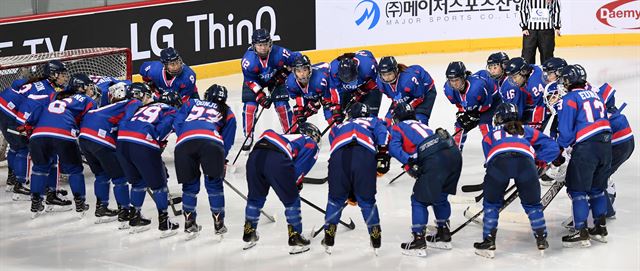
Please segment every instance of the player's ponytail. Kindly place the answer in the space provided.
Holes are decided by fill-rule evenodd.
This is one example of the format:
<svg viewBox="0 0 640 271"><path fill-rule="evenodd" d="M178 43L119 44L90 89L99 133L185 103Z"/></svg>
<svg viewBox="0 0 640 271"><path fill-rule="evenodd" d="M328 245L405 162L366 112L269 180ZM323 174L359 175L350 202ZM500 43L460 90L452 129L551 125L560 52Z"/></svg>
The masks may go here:
<svg viewBox="0 0 640 271"><path fill-rule="evenodd" d="M404 64L400 63L398 63L398 73L402 73L403 72L407 69L408 69L408 66Z"/></svg>
<svg viewBox="0 0 640 271"><path fill-rule="evenodd" d="M222 122L226 125L228 112L229 110L229 106L224 102L219 102L217 103L219 111L221 114L222 118Z"/></svg>
<svg viewBox="0 0 640 271"><path fill-rule="evenodd" d="M520 121L509 121L503 125L505 131L510 134L513 135L524 135L524 130L523 123Z"/></svg>

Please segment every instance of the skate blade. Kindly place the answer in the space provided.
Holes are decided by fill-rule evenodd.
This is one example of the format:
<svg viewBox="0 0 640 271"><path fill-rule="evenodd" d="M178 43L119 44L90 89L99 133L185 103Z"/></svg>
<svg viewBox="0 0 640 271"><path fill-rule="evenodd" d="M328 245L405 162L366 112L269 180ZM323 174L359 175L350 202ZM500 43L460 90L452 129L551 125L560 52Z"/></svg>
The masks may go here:
<svg viewBox="0 0 640 271"><path fill-rule="evenodd" d="M34 219L46 213L43 211L39 211L41 212L32 212L31 217L33 219Z"/></svg>
<svg viewBox="0 0 640 271"><path fill-rule="evenodd" d="M588 240L583 240L585 241L571 242L562 242L564 248L586 248L591 246L591 242Z"/></svg>
<svg viewBox="0 0 640 271"><path fill-rule="evenodd" d="M5 190L5 192L12 192L13 190L14 185L6 185Z"/></svg>
<svg viewBox="0 0 640 271"><path fill-rule="evenodd" d="M420 257L425 257L427 256L427 252L426 248L422 248L420 249L403 249L402 254L407 256Z"/></svg>
<svg viewBox="0 0 640 271"><path fill-rule="evenodd" d="M475 252L475 254L486 258L493 259L495 256L495 251L493 250L480 250L476 249Z"/></svg>
<svg viewBox="0 0 640 271"><path fill-rule="evenodd" d="M160 236L161 239L170 237L176 235L178 231L177 232L177 228L176 230L171 230L161 231Z"/></svg>
<svg viewBox="0 0 640 271"><path fill-rule="evenodd" d="M185 241L189 241L194 239L198 237L199 236L199 232L190 232L188 233L187 233L185 237Z"/></svg>
<svg viewBox="0 0 640 271"><path fill-rule="evenodd" d="M12 200L15 201L30 201L31 199L30 195L26 195L15 193L14 193L12 197Z"/></svg>
<svg viewBox="0 0 640 271"><path fill-rule="evenodd" d="M45 212L65 212L70 211L74 209L74 207L70 205L46 205L45 210Z"/></svg>
<svg viewBox="0 0 640 271"><path fill-rule="evenodd" d="M376 257L380 255L378 253L378 248L373 248L373 252Z"/></svg>
<svg viewBox="0 0 640 271"><path fill-rule="evenodd" d="M119 230L123 230L130 229L131 226L130 226L128 221L123 221L125 222L120 222L120 224L117 229Z"/></svg>
<svg viewBox="0 0 640 271"><path fill-rule="evenodd" d="M307 246L291 246L290 249L289 254L292 255L300 254L306 252L310 250L311 249Z"/></svg>
<svg viewBox="0 0 640 271"><path fill-rule="evenodd" d="M329 255L332 255L332 247L330 246L324 246L325 248L325 253Z"/></svg>
<svg viewBox="0 0 640 271"><path fill-rule="evenodd" d="M452 245L451 242L427 242L427 246L431 248L433 248L445 250L450 250L452 249Z"/></svg>
<svg viewBox="0 0 640 271"><path fill-rule="evenodd" d="M150 229L150 225L147 225L143 226L130 226L131 228L129 233L131 234L135 234L140 233L146 231Z"/></svg>
<svg viewBox="0 0 640 271"><path fill-rule="evenodd" d="M252 248L256 245L256 241L251 241L249 242L245 242L245 244L243 248L243 250L248 250Z"/></svg>
<svg viewBox="0 0 640 271"><path fill-rule="evenodd" d="M113 217L97 217L95 224L101 224L113 222L117 220L117 217L115 216Z"/></svg>
<svg viewBox="0 0 640 271"><path fill-rule="evenodd" d="M598 235L590 235L591 240L592 240L602 243L607 243L608 241L607 242L607 238L606 236Z"/></svg>
<svg viewBox="0 0 640 271"><path fill-rule="evenodd" d="M545 250L539 250L540 256L543 257L544 257L545 253Z"/></svg>

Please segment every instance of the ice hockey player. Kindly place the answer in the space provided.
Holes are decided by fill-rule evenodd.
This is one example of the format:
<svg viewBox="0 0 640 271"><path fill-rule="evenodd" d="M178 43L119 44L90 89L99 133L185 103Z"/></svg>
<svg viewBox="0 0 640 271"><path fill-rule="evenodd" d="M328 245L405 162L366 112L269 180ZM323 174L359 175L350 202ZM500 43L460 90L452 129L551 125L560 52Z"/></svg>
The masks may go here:
<svg viewBox="0 0 640 271"><path fill-rule="evenodd" d="M40 78L33 78L27 81L21 80L16 80L11 88L6 89L0 93L0 109L3 114L0 114L0 127L5 138L9 144L9 150L7 154L8 168L9 168L8 177L8 190L14 193L14 200L30 200L30 193L29 188L25 187L27 174L28 157L29 153L27 137L20 134L18 127L24 125L25 118L19 109L24 102L30 99L42 98L48 103L50 96L67 85L70 77L65 64L57 60L53 60L43 65L43 76ZM15 180L15 182L9 182L9 180Z"/></svg>
<svg viewBox="0 0 640 271"><path fill-rule="evenodd" d="M495 245L499 214L504 205L504 193L511 179L513 178L522 205L530 221L538 249L542 251L548 248L546 226L542 210L540 186L538 182L538 172L536 166L543 167L557 158L560 153L557 143L541 132L523 124L519 119L518 107L509 103L502 103L496 110L494 118L494 126L483 139L482 144L486 162L485 161L486 172L483 184L484 197L483 204L483 242L473 243L477 254L484 257L493 258L496 247Z"/></svg>
<svg viewBox="0 0 640 271"><path fill-rule="evenodd" d="M297 132L299 134L279 134L270 129L265 131L260 137L250 154L247 163L247 174L248 196L247 205L245 211L245 221L243 233L243 241L246 242L244 249L248 249L254 246L258 240L257 227L261 210L264 206L269 189L271 187L285 207L285 215L288 226L288 244L290 248L290 254L299 254L309 250L310 241L302 236L302 222L299 192L302 188L302 179L311 170L317 159L319 151L317 144L321 137L319 129L311 123L301 123Z"/></svg>
<svg viewBox="0 0 640 271"><path fill-rule="evenodd" d="M204 185L208 194L209 204L214 223L215 235L221 235L226 233L227 229L224 223L225 207L223 184L223 179L225 175L226 164L225 159L234 142L236 129L236 120L234 114L226 102L228 95L226 87L214 84L204 92L204 99L189 99L182 106L176 115L173 126L177 136L176 146L174 151L175 165L178 181L182 186L183 213L185 218L185 231L187 235L186 240L196 238L202 227L196 223L197 214L196 210L197 202L197 196L200 190L200 166L204 175Z"/></svg>
<svg viewBox="0 0 640 271"><path fill-rule="evenodd" d="M77 141L77 135L79 123L88 111L96 108L96 102L91 98L95 91L95 85L86 74L74 74L71 78L67 87L62 92L56 93L51 97L47 106L36 101L36 105L26 119L25 126L34 126L33 130L29 140L30 155L33 162L31 177L31 188L32 198L31 211L34 218L45 210L42 197L45 192L45 188L51 167L51 158L57 156L59 160L61 173L69 175L69 183L74 199L76 212L82 216L90 208L86 201L86 194L81 153ZM50 195L47 195L47 205L58 205L67 206L66 202L57 204L50 201L60 199L49 199Z"/></svg>
<svg viewBox="0 0 640 271"><path fill-rule="evenodd" d="M119 82L108 87L109 92L105 94L109 99L102 107L89 111L84 117L80 126L79 144L85 159L95 177L94 190L97 200L95 214L97 219L96 223L104 223L113 221L117 219L121 224L120 229L127 229L130 213L130 204L129 185L126 180L125 176L116 156L116 140L119 121L125 116L131 116L142 105L139 99L147 87L141 83L135 83L130 86L123 82ZM114 184L113 191L118 207L117 211L108 208L110 183Z"/></svg>
<svg viewBox="0 0 640 271"><path fill-rule="evenodd" d="M551 137L555 139L557 136L557 127L558 123L557 118L557 108L561 99L566 93L561 82L558 81L562 68L567 65L566 61L561 58L554 57L543 62L542 67L544 73L544 77L546 82L545 89L543 96L544 103L546 107L546 114L541 130L544 131L550 120L551 121L550 132ZM564 163L558 167L552 164L549 167L540 178L542 185L549 186L556 180L564 182L564 176L566 172L567 163Z"/></svg>
<svg viewBox="0 0 640 271"><path fill-rule="evenodd" d="M454 61L449 64L446 71L447 81L444 86L444 92L449 101L457 107L456 120L455 125L456 133L454 140L462 152L467 133L478 126L482 135L486 135L492 125L491 121L496 107L502 102L499 96L495 94L495 85L490 83L479 76L471 74L466 68L463 62L459 61ZM461 132L457 131L464 130Z"/></svg>
<svg viewBox="0 0 640 271"><path fill-rule="evenodd" d="M160 61L154 61L144 62L140 67L140 74L145 83L149 84L156 98L165 92L173 92L177 93L183 102L191 98L198 98L198 92L196 82L196 73L187 65L183 61L177 50L172 47L164 48L160 53Z"/></svg>
<svg viewBox="0 0 640 271"><path fill-rule="evenodd" d="M367 105L372 115L377 117L381 101L382 94L378 89L376 81L378 76L377 71L377 61L371 52L366 50L361 50L354 53L346 53L333 60L330 64L330 80L329 85L330 89L332 120L337 124L341 123L339 117L348 111L347 105L353 101L361 102Z"/></svg>
<svg viewBox="0 0 640 271"><path fill-rule="evenodd" d="M412 221L412 229L413 240L400 244L404 254L426 257L426 246L444 249L451 249L451 236L449 226L449 218L451 214L451 207L448 201L448 195L456 193L457 185L462 168L462 156L453 139L446 130L440 129L433 130L416 119L416 113L410 104L401 103L393 109L394 125L390 128L391 136L389 146L390 154L400 162L411 177L416 179L411 197ZM437 234L424 237L429 214L427 207L432 206L435 214L437 226Z"/></svg>
<svg viewBox="0 0 640 271"><path fill-rule="evenodd" d="M266 29L258 29L252 33L252 44L243 57L241 61L241 65L244 78L242 90L243 116L244 135L249 138L241 149L245 151L250 150L253 143L253 127L255 124L256 112L259 105L267 109L274 103L283 131L288 131L292 120L292 114L288 103L289 97L286 89L285 82L295 59L301 54L273 44L270 34Z"/></svg>
<svg viewBox="0 0 640 271"><path fill-rule="evenodd" d="M607 119L605 105L594 91L586 90L586 71L573 65L568 65L562 69L561 81L568 92L562 99L558 112L558 130L559 134L557 141L560 146L565 149L571 148L571 158L568 165L566 177L567 192L572 200L573 219L576 232L562 237L564 247L587 247L591 245L590 239L602 242L606 242L607 231L606 227L607 199L605 191L610 173L612 156L610 123ZM587 219L590 209L592 211L595 227L587 230Z"/></svg>
<svg viewBox="0 0 640 271"><path fill-rule="evenodd" d="M386 56L381 58L378 67L379 76L377 79L377 84L380 91L392 100L391 106L385 117L386 124L391 126L393 108L401 103L409 103L415 111L417 120L427 125L429 121L437 93L433 79L428 72L418 65L407 66L403 64L399 64L393 56Z"/></svg>
<svg viewBox="0 0 640 271"><path fill-rule="evenodd" d="M546 110L546 106L544 105L543 94L546 83L544 77L542 69L538 65L528 64L522 57L517 57L509 60L506 65L505 72L509 79L500 87L500 93L504 102L516 105L519 109L520 119L525 125L529 125L537 129L542 130L543 124L546 120L547 115Z"/></svg>
<svg viewBox="0 0 640 271"><path fill-rule="evenodd" d="M176 92L164 92L159 101L155 102L150 88L146 85L141 87L142 106L136 110L133 116L125 116L119 123L116 147L116 152L121 166L124 171L127 180L131 185L130 201L135 209L129 211L133 213L130 218L131 233L141 232L149 229L150 220L143 217L141 211L145 196L146 187L150 188L158 211L160 238L168 237L176 234L179 225L170 220L168 214L168 201L167 174L161 156L162 151L166 145L166 139L172 130L172 124L177 110L171 105L179 106L181 101Z"/></svg>
<svg viewBox="0 0 640 271"><path fill-rule="evenodd" d="M290 98L294 99L295 103L293 110L293 123L302 123L319 111L321 106L327 105L330 100L329 81L329 65L324 62L312 65L309 59L305 54L296 58L292 65L292 72L288 77L286 81L287 88ZM328 106L324 107L324 115L326 120L330 120L331 114ZM295 126L292 130L295 131Z"/></svg>
<svg viewBox="0 0 640 271"><path fill-rule="evenodd" d="M380 119L371 115L367 105L363 103L355 103L350 108L347 120L340 124L332 127L329 138L331 145L328 176L329 190L328 200L325 218L325 235L322 243L326 250L330 254L335 241L337 225L346 201L357 202L360 208L367 227L374 252L381 246L381 230L377 206L375 197L376 193L376 178L377 172L383 174L389 170L388 139L389 135L384 122Z"/></svg>

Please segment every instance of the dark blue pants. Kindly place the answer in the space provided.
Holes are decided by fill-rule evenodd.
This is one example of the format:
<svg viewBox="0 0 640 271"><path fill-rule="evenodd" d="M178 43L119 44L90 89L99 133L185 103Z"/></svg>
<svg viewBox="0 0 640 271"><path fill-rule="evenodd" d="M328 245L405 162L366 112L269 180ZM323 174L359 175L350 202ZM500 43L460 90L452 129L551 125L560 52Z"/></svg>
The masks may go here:
<svg viewBox="0 0 640 271"><path fill-rule="evenodd" d="M18 125L16 121L2 112L0 112L0 129L5 139L9 145L9 150L7 156L8 168L12 170L16 176L17 182L24 184L26 181L28 162L28 154L29 154L27 137L19 135L7 131L9 129L15 131Z"/></svg>
<svg viewBox="0 0 640 271"><path fill-rule="evenodd" d="M611 171L611 175L615 174L615 173L621 165L629 159L634 150L635 144L634 140L632 137L631 139L615 145L612 145L612 154ZM607 212L606 216L610 217L615 215L615 211L613 207L613 203L615 200L616 195L614 183L610 180L607 190L608 194L607 201Z"/></svg>
<svg viewBox="0 0 640 271"><path fill-rule="evenodd" d="M607 187L607 182L611 172L612 150L610 141L611 137L611 133L605 132L593 136L585 141L578 143L574 145L570 160L567 168L566 181L567 191L572 201L572 205L575 228L579 230L586 227L586 223L590 208L594 219L605 216L607 209L607 200L604 192Z"/></svg>
<svg viewBox="0 0 640 271"><path fill-rule="evenodd" d="M116 151L118 159L127 179L132 184L131 193L131 204L137 209L141 208L144 201L145 193L145 188L148 187L153 191L153 196L157 209L161 212L168 210L168 200L167 173L161 157L161 150L139 144L123 141L118 141Z"/></svg>
<svg viewBox="0 0 640 271"><path fill-rule="evenodd" d="M302 233L302 224L299 192L296 185L296 176L293 162L287 155L280 151L272 149L259 148L257 146L251 151L246 165L248 192L248 199L245 211L246 220L251 222L255 229L259 221L260 211L263 207L270 188L271 187L285 207L285 216L288 224L292 225L295 231Z"/></svg>
<svg viewBox="0 0 640 271"><path fill-rule="evenodd" d="M338 224L340 219L344 204L350 193L354 194L362 213L364 219L370 232L372 227L379 225L379 217L375 198L376 192L376 165L375 154L368 149L357 144L352 145L347 145L333 151L329 160L329 193L325 219L326 225L331 224Z"/></svg>
<svg viewBox="0 0 640 271"><path fill-rule="evenodd" d="M483 225L483 238L486 238L491 231L497 228L499 216L499 210L503 205L504 197L504 193L511 179L514 179L517 191L524 209L528 216L533 230L543 229L546 232L546 226L542 210L540 185L538 179L537 170L533 159L520 153L512 152L508 152L497 155L486 166L486 172L483 184L484 197L483 206L484 210Z"/></svg>
<svg viewBox="0 0 640 271"><path fill-rule="evenodd" d="M37 137L31 139L29 143L29 149L33 164L31 176L31 193L39 196L44 195L45 189L52 166L52 158L57 156L60 164L60 169L61 173L69 175L69 182L74 198L85 198L86 190L84 180L82 160L80 151L77 143L73 141L50 137Z"/></svg>
<svg viewBox="0 0 640 271"><path fill-rule="evenodd" d="M129 191L129 187L124 176L124 173L118 161L115 149L103 145L83 138L79 140L81 150L93 174L95 175L94 190L97 200L104 205L108 205L109 199L109 190L110 182L114 183L114 195L118 205L124 208L128 208L130 204Z"/></svg>

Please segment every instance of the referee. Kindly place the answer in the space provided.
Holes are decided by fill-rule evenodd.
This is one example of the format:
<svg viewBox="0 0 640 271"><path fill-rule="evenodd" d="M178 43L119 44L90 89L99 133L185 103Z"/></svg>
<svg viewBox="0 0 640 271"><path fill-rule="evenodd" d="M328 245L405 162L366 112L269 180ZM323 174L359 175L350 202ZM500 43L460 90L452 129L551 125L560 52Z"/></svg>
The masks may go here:
<svg viewBox="0 0 640 271"><path fill-rule="evenodd" d="M522 28L523 40L522 56L529 64L535 64L536 47L540 52L540 57L541 63L550 58L554 57L555 40L554 31L557 36L561 36L560 31L561 24L560 13L560 7L559 0L522 0L520 3L520 27Z"/></svg>

